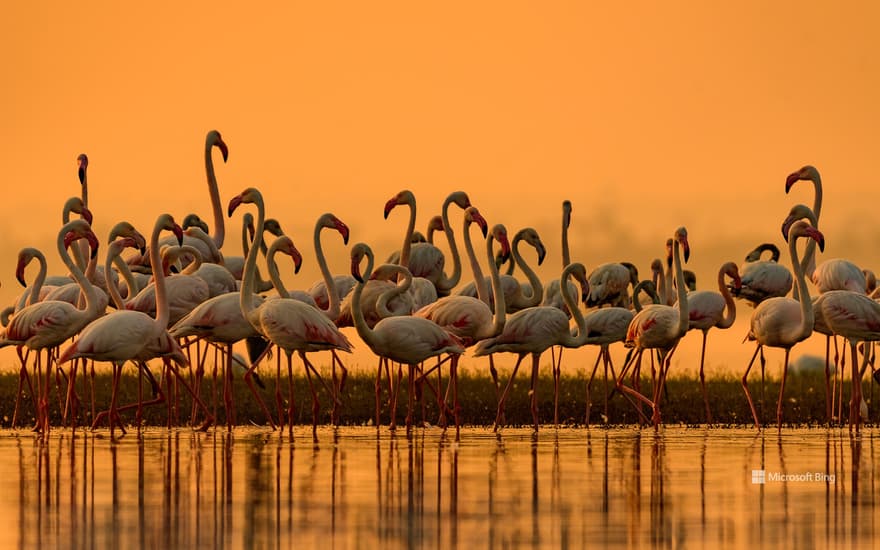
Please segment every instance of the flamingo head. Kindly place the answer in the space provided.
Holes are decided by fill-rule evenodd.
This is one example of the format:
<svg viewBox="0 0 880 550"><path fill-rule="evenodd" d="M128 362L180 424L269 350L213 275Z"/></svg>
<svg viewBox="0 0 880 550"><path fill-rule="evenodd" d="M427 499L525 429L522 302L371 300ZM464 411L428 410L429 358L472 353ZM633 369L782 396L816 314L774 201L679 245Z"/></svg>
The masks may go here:
<svg viewBox="0 0 880 550"><path fill-rule="evenodd" d="M573 278L580 284L581 290L581 301L585 303L588 298L590 293L590 287L585 266L579 262L575 262L565 268L564 273L570 273ZM562 285L567 285L564 281L565 277L563 277Z"/></svg>
<svg viewBox="0 0 880 550"><path fill-rule="evenodd" d="M413 193L408 190L402 190L386 202L384 209L384 219L387 219L391 211L398 205L409 205L413 207L415 203L415 199Z"/></svg>
<svg viewBox="0 0 880 550"><path fill-rule="evenodd" d="M725 275L731 278L733 282L733 288L738 290L742 288L741 278L739 274L738 267L735 262L727 262L721 266L721 272Z"/></svg>
<svg viewBox="0 0 880 550"><path fill-rule="evenodd" d="M655 258L651 263L651 271L653 277L658 278L663 271L663 262L659 258Z"/></svg>
<svg viewBox="0 0 880 550"><path fill-rule="evenodd" d="M276 237L280 237L284 235L284 234L279 221L273 218L267 218L264 223L264 231L268 231L268 232ZM253 219L251 216L251 224L253 223Z"/></svg>
<svg viewBox="0 0 880 550"><path fill-rule="evenodd" d="M79 239L84 238L88 241L91 251L90 257L92 258L96 257L98 250L99 242L93 231L89 228L88 224L84 224L86 229L81 229L81 226L68 230L65 234L63 241L65 248L69 247L71 243Z"/></svg>
<svg viewBox="0 0 880 550"><path fill-rule="evenodd" d="M488 230L488 226L486 221L476 207L468 206L465 211L465 223L467 224L474 223L478 225L484 238L487 236Z"/></svg>
<svg viewBox="0 0 880 550"><path fill-rule="evenodd" d="M638 268L633 264L629 262L625 262L620 262L620 265L624 266L628 270L630 278L630 282L634 288L639 282Z"/></svg>
<svg viewBox="0 0 880 550"><path fill-rule="evenodd" d="M77 156L78 173L78 177L80 181L81 185L85 184L86 179L86 175L88 164L88 158L86 154L83 153Z"/></svg>
<svg viewBox="0 0 880 550"><path fill-rule="evenodd" d="M185 230L191 227L197 227L206 233L209 233L209 228L206 222L200 218L197 214L189 213L183 220L181 227Z"/></svg>
<svg viewBox="0 0 880 550"><path fill-rule="evenodd" d="M572 208L571 201L569 200L564 200L562 204L563 210L563 227L567 229L570 224Z"/></svg>
<svg viewBox="0 0 880 550"><path fill-rule="evenodd" d="M289 236L283 235L277 238L277 245L273 242L273 247L277 247L278 250L288 255L293 259L294 265L294 272L295 274L299 273L303 259L301 254L294 244L292 240Z"/></svg>
<svg viewBox="0 0 880 550"><path fill-rule="evenodd" d="M520 230L514 238L514 242L522 240L534 247L538 255L538 264L541 265L546 255L546 249L541 240L536 230L532 228L525 228Z"/></svg>
<svg viewBox="0 0 880 550"><path fill-rule="evenodd" d="M788 175L786 179L785 192L788 193L793 185L798 181L805 180L813 181L815 183L821 180L817 169L809 164Z"/></svg>
<svg viewBox="0 0 880 550"><path fill-rule="evenodd" d="M360 264L363 258L366 256L368 257L368 267L372 262L372 252L368 245L364 243L358 243L353 246L350 254L351 258L351 275L360 283L364 283L371 275L372 269L369 266L365 278L361 273L360 268Z"/></svg>
<svg viewBox="0 0 880 550"><path fill-rule="evenodd" d="M218 130L211 130L206 137L206 148L208 151L215 146L221 151L223 161L226 162L228 157L228 148L226 144L223 140Z"/></svg>
<svg viewBox="0 0 880 550"><path fill-rule="evenodd" d="M342 235L342 242L348 245L348 237L350 233L347 224L332 214L324 214L321 218L321 227L328 227L337 231Z"/></svg>
<svg viewBox="0 0 880 550"><path fill-rule="evenodd" d="M238 195L234 196L230 201L228 207L228 216L232 216L233 212L243 203L262 203L262 195L256 188L250 187L247 188Z"/></svg>
<svg viewBox="0 0 880 550"><path fill-rule="evenodd" d="M444 206L450 203L454 203L461 208L465 209L472 205L467 194L463 191L457 191L450 194L444 202Z"/></svg>
<svg viewBox="0 0 880 550"><path fill-rule="evenodd" d="M427 228L429 233L433 231L443 231L444 229L443 221L441 216L437 215L432 217L429 221L428 228Z"/></svg>
<svg viewBox="0 0 880 550"><path fill-rule="evenodd" d="M817 225L817 220L815 215L811 208L802 204L797 204L792 207L787 218L784 221L782 225L782 231L784 239L788 242L788 238L792 225L799 220L808 220L813 226Z"/></svg>
<svg viewBox="0 0 880 550"><path fill-rule="evenodd" d="M674 240L679 243L683 250L684 261L687 262L689 258L690 253L690 249L688 239L687 230L683 227L679 227L675 232L674 236Z"/></svg>
<svg viewBox="0 0 880 550"><path fill-rule="evenodd" d="M502 264L508 260L511 252L511 246L508 237L507 231L505 226L501 224L496 224L492 229L491 233L494 239L501 244L501 249L496 258L496 265Z"/></svg>
<svg viewBox="0 0 880 550"><path fill-rule="evenodd" d="M803 220L798 220L792 227L789 233L789 238L797 238L802 236L810 238L817 242L820 251L824 251L825 240L823 234L817 229Z"/></svg>
<svg viewBox="0 0 880 550"><path fill-rule="evenodd" d="M24 270L33 258L36 250L32 248L26 248L21 250L18 256L16 271L16 278L23 288L28 286L24 277Z"/></svg>
<svg viewBox="0 0 880 550"><path fill-rule="evenodd" d="M112 242L119 237L134 239L135 245L130 247L137 248L141 254L146 254L146 239L130 222L123 221L116 224L111 230L109 234L108 243Z"/></svg>

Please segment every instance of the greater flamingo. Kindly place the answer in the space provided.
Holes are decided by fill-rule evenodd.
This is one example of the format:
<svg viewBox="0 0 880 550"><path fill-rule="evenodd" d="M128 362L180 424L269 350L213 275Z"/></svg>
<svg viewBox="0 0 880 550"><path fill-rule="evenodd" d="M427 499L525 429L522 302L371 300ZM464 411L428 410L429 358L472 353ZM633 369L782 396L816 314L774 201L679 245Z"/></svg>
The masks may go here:
<svg viewBox="0 0 880 550"><path fill-rule="evenodd" d="M501 352L517 353L518 358L507 384L499 400L494 429L497 430L503 417L505 402L520 364L527 355L532 356L532 369L530 389L530 404L535 432L539 426L536 389L540 357L545 350L555 345L562 345L566 347L578 347L583 344L586 337L584 317L577 306L577 298L571 295L568 283L571 277L578 279L581 284L583 295L589 291L585 267L580 263L572 263L563 270L560 280L565 302L575 319L577 330L572 335L568 316L558 308L550 306L537 306L520 310L507 318L502 333L497 336L480 341L477 346L473 355L480 356Z"/></svg>
<svg viewBox="0 0 880 550"><path fill-rule="evenodd" d="M305 355L309 352L331 350L352 351L352 345L325 314L315 308L297 300L280 298L265 301L257 308L254 303L254 272L265 221L265 207L261 193L255 188L248 188L230 200L228 211L230 217L240 204L249 203L257 207L257 218L254 242L246 260L244 277L240 294L240 304L245 317L265 338L286 352L289 376L292 376L292 355L295 350L303 361L312 396L313 437L316 437L319 402L311 380L311 373L315 373L320 379L320 375ZM288 415L291 422L293 415L293 395L289 395ZM336 399L335 391L330 394Z"/></svg>
<svg viewBox="0 0 880 550"><path fill-rule="evenodd" d="M788 235L789 250L800 299L784 297L776 297L765 300L758 305L752 314L748 338L757 341L756 349L742 378L742 383L756 426L760 428L760 422L748 388L747 377L756 357L763 346L777 347L785 349L782 379L777 407L777 425L781 428L784 389L790 351L793 346L809 337L813 330L814 318L811 300L796 246L798 239L807 238L818 243L820 250L824 248L824 237L817 229L803 221L798 221L792 226Z"/></svg>
<svg viewBox="0 0 880 550"><path fill-rule="evenodd" d="M603 264L594 269L589 276L590 294L585 301L586 307L600 307L604 305L610 305L629 308L630 302L628 291L630 285L634 287L639 281L637 268L629 262Z"/></svg>
<svg viewBox="0 0 880 550"><path fill-rule="evenodd" d="M477 342L500 334L505 323L506 310L504 293L502 289L498 268L494 261L493 243L497 241L500 245L502 257L510 253L510 245L505 227L499 224L495 225L487 239L487 257L489 264L491 282L495 293L499 298L492 310L488 304L488 290L485 286L481 269L474 253L469 234L469 223L477 223L484 231L487 223L473 206L466 209L463 235L465 246L480 296L479 298L457 295L446 296L416 311L413 315L433 321L459 338L465 347L471 346ZM457 368L460 355L453 354L450 366L449 386L452 390L453 411L457 435L459 430L459 407L457 387ZM493 364L491 371L497 389L497 375ZM441 418L445 417L441 406Z"/></svg>
<svg viewBox="0 0 880 550"><path fill-rule="evenodd" d="M733 295L746 301L754 307L767 298L786 296L793 286L793 278L790 271L778 262L780 254L778 247L771 243L763 243L753 250L745 257L745 262L740 270L741 284L740 288L731 288ZM771 252L770 260L762 260L761 255L767 251Z"/></svg>
<svg viewBox="0 0 880 550"><path fill-rule="evenodd" d="M406 421L407 432L411 429L415 387L414 375L418 365L429 358L445 354L460 354L464 352L464 347L458 338L435 323L425 318L409 316L394 316L381 319L372 328L367 325L360 303L361 297L366 281L372 272L374 259L372 251L365 243L358 243L351 250L351 266L352 274L358 282L353 290L352 311L354 324L359 335L376 355L408 366L408 403ZM391 429L396 429L396 389L392 396ZM368 257L366 269L361 273L360 264L364 256ZM404 277L404 289L409 277L406 268L401 267Z"/></svg>
<svg viewBox="0 0 880 550"><path fill-rule="evenodd" d="M704 368L706 344L708 332L711 328L727 329L732 326L736 318L736 306L732 295L726 283L726 277L731 277L733 289L741 287L741 281L736 263L726 262L720 268L718 274L718 292L708 290L689 292L687 296L689 317L689 328L700 330L702 334L702 341L699 376L706 412L707 423L713 423L705 380Z"/></svg>
<svg viewBox="0 0 880 550"><path fill-rule="evenodd" d="M648 305L634 316L628 328L625 345L635 350L621 371L616 384L618 389L652 407L652 422L656 428L660 423L660 399L674 350L689 328L689 311L682 265L682 254L686 263L690 254L690 250L686 228L680 227L675 232L673 238L673 266L677 291L676 306L662 304ZM653 388L653 397L649 399L634 389L623 385L623 380L629 368L635 363L635 371L639 374L642 355L645 349L659 349L660 361L659 373Z"/></svg>
<svg viewBox="0 0 880 550"><path fill-rule="evenodd" d="M179 347L167 331L169 313L162 270L158 269L155 274L157 306L155 319L140 311L127 310L117 310L93 321L84 328L75 342L65 349L59 358L59 363L82 357L113 363L113 386L110 407L107 412L112 438L118 417L117 397L122 367L126 361L142 362L157 357L171 358L179 364L186 364L185 359ZM159 234L163 231L171 231L182 242L182 230L170 214L162 214L157 219L150 240L151 265L161 266L159 251ZM199 398L193 392L177 369L172 367L170 361L166 361L166 365L197 401L204 410L208 419L201 428L206 430L212 419ZM101 419L100 414L95 420L94 428Z"/></svg>
<svg viewBox="0 0 880 550"><path fill-rule="evenodd" d="M80 286L85 298L85 309L80 309L68 302L55 300L38 302L23 308L14 315L5 330L0 336L0 348L9 345L24 346L38 352L35 365L37 386L38 386L37 429L43 432L49 431L48 406L48 389L54 364L52 351L68 339L74 336L85 326L100 315L97 292L76 264L67 249L76 240L84 238L89 242L93 256L97 254L98 242L88 223L84 220L73 220L61 228L56 241L57 247L60 257ZM41 385L40 352L45 349L47 374L45 385Z"/></svg>

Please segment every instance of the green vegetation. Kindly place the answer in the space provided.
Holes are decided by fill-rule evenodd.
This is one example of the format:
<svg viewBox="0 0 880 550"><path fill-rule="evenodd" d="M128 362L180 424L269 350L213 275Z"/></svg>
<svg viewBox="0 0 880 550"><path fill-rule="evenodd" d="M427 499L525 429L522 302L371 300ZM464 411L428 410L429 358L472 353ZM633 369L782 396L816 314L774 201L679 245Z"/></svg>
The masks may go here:
<svg viewBox="0 0 880 550"><path fill-rule="evenodd" d="M825 399L824 378L821 373L788 376L783 414L786 422L794 424L822 424L825 420ZM496 410L496 395L490 377L465 370L458 376L462 425L492 425ZM705 422L703 403L697 378L681 376L669 379L662 407L663 422L669 424L697 424ZM707 381L715 423L724 425L751 424L752 418L738 377L731 376ZM344 390L341 423L347 425L372 424L375 413L375 373L359 371L349 376ZM566 425L583 425L585 418L585 396L586 382L582 376L563 376L560 382L559 422ZM528 395L529 373L521 371L511 391L506 409L507 425L531 425ZM266 420L255 399L241 379L235 379L236 418L239 424L267 425ZM19 374L8 372L0 375L0 426L10 428L14 409ZM616 392L608 404L608 424L630 424L639 421L634 406ZM306 378L294 374L296 423L306 425L311 424L311 405ZM544 425L553 423L553 382L551 377L542 373L538 388L540 419ZM434 425L438 418L437 398L428 384L422 390L422 405L415 413L415 420L421 420L423 410L426 421ZM774 424L779 381L767 378L764 394L764 424ZM599 378L592 386L591 424L604 424L603 383ZM95 379L96 407L99 411L106 408L110 400L110 375L103 369ZM78 425L91 424L91 406L85 377L79 376L76 387L81 403ZM137 398L137 380L133 369L127 369L120 386L120 404L134 403ZM863 393L870 409L870 423L880 421L880 410L874 406L879 392L876 384L865 381ZM264 368L261 372L266 388L258 390L275 416L275 378ZM167 403L145 409L144 422L150 425L166 425L168 417ZM61 406L58 395L64 396L65 388L53 388L49 407L53 426L61 426ZM180 425L188 425L192 402L183 388L179 387ZM330 397L316 381L321 402L320 424L330 423ZM20 422L26 426L33 422L33 402L28 395L21 405ZM750 380L750 388L756 405L761 413L761 375L755 374ZM388 383L383 377L382 425L389 423ZM202 396L209 408L213 407L212 382L209 374L203 384ZM405 377L399 400L398 424L402 425L406 411L406 386ZM216 422L225 424L222 397L218 390ZM844 388L843 418L845 422L849 395L848 380ZM126 411L122 416L126 424L134 421L134 411ZM650 378L642 380L642 391L650 391ZM150 387L144 382L144 396L150 398ZM432 387L438 386L435 372L430 379ZM286 395L287 379L283 378L280 385ZM510 372L502 372L502 387Z"/></svg>

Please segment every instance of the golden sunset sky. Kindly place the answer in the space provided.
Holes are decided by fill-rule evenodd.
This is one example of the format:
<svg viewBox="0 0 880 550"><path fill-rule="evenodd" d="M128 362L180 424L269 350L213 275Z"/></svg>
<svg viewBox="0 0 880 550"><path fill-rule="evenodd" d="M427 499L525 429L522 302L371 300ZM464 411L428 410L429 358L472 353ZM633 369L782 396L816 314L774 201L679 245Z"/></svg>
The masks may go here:
<svg viewBox="0 0 880 550"><path fill-rule="evenodd" d="M409 188L417 195L420 230L450 191L465 190L490 223L504 222L510 231L533 225L550 252L539 272L547 279L558 277L561 201L570 198L574 207L570 238L573 258L590 268L607 261L632 260L645 276L677 226L687 226L700 288L715 288L717 268L726 260L738 261L760 241L783 245L779 226L793 203L813 204L812 185L801 184L784 194L785 175L809 163L823 175L826 199L820 224L828 243L824 257L847 257L864 267L878 269L873 211L880 200L876 177L880 120L880 5L866 1L841 4L813 1L715 3L504 2L322 2L244 5L230 2L20 2L7 5L0 39L3 178L0 297L5 305L22 291L13 276L18 249L36 245L50 256L50 274L62 271L54 249L63 201L79 192L76 155L89 154L90 207L102 242L110 226L125 218L147 235L159 213L210 215L202 155L206 132L217 128L230 148L226 165L214 154L223 203L249 185L262 189L269 215L278 219L306 256L303 271L295 277L284 267L289 288L306 288L319 277L311 244L313 223L322 212L333 211L351 227L352 242L368 241L382 258L400 244L407 218L402 211L383 221L382 206L399 190ZM709 363L741 370L753 348L742 344L751 310L743 305L734 328L710 337ZM326 245L334 272L348 271L347 249L334 237ZM240 215L227 221L226 255L239 255ZM699 351L699 335L688 335L681 357ZM460 236L460 212L453 212L454 228Z"/></svg>

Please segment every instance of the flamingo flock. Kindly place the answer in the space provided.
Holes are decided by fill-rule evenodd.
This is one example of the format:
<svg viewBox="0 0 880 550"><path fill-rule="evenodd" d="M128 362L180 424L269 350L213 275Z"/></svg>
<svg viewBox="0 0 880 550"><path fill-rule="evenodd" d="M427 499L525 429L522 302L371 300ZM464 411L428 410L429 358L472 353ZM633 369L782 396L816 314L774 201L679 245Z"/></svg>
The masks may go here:
<svg viewBox="0 0 880 550"><path fill-rule="evenodd" d="M90 393L94 430L106 420L112 437L126 426L121 413L137 408L136 425L140 429L143 407L169 402L169 426L178 419L176 388L182 387L192 396L191 426L208 430L218 416L216 393L212 409L203 399L205 367L209 350L222 367L224 416L229 431L238 423L232 390L239 372L273 428L294 430L293 357L301 361L311 397L312 432L316 438L321 405L316 380L332 401L331 423L339 424L346 397L347 369L342 357L354 350L354 333L377 358L375 426L380 427L384 376L388 389L389 429L396 429L399 392L406 366L406 431L417 425L414 412L425 385L435 393L442 428L452 422L458 436L462 406L457 381L460 362L469 352L476 359L486 355L497 398L494 430L505 425L505 408L522 360L532 358L528 395L534 431L541 425L536 388L544 351L551 350L554 381L554 424L558 423L559 387L563 349L595 345L601 349L587 383L587 426L591 415L590 391L600 360L614 387L604 401L619 392L630 403L642 423L660 427L666 384L676 349L691 330L702 333L699 376L706 423L715 421L704 371L709 331L731 328L740 302L752 308L747 338L757 345L742 375L742 387L756 426L762 426L747 381L758 356L764 373L764 348L782 348L785 356L777 405L777 425L782 428L789 353L815 331L825 335L828 347L838 336L850 343L851 387L848 417L850 430L858 433L865 411L861 382L870 364L869 346L880 338L880 305L869 293L873 275L845 259L816 260L826 240L818 225L824 191L818 169L807 165L785 178L785 193L802 180L814 184L814 206L793 205L781 225L791 271L773 243L761 244L745 257L745 263L724 262L717 271L717 289L695 289L695 277L683 267L692 253L685 226L659 238L667 253L651 263L652 280L640 281L636 264L626 261L603 263L588 271L588 259L572 260L568 244L573 204L562 201L562 265L557 279L543 282L520 249L522 242L535 250L538 265L548 251L534 227L521 228L511 239L503 223L489 223L463 190L449 193L439 215L429 218L427 239L417 231L416 194L405 188L384 203L385 219L398 206L407 206L409 215L401 248L379 264L369 243L359 242L350 247L350 272L333 272L323 254L321 231L338 232L347 246L351 229L332 212L319 216L312 239L322 279L302 290L287 290L276 259L278 251L292 258L295 274L306 259L276 221L267 217L267 202L258 188L249 187L227 200L226 215L232 218L243 205L241 252L225 247L225 216L214 165L215 149L226 163L230 150L218 131L211 130L205 140L205 165L213 225L190 213L181 227L170 213L157 213L149 242L129 223L121 220L109 234L103 263L88 201L88 156L77 157L80 194L65 201L55 248L70 275L48 275L45 253L32 246L20 250L15 272L25 291L3 311L0 346L15 346L20 363L14 428L30 394L37 432L49 433L53 386L66 423L76 428L81 400L75 385L79 369L94 376L95 362L111 364L112 394L106 410L97 414L94 389ZM118 397L124 365L130 362L152 382L153 399L136 403L120 405ZM257 370L277 347L275 413L262 399ZM831 423L840 393L826 352L826 412ZM493 360L496 353L515 353L516 362L503 389ZM617 373L610 350L618 342L630 352ZM652 365L650 392L641 389L644 352ZM321 371L311 356L329 352L330 374ZM29 285L24 275L33 259L40 271ZM287 369L287 396L281 391L282 350ZM434 233L443 231L449 257L434 242ZM638 292L647 288L655 303L642 307ZM462 214L461 241L457 241L452 217ZM256 264L264 255L270 280L264 280ZM161 361L161 383L156 380L149 363ZM234 348L246 344L250 360L244 362ZM472 280L462 286L463 264L470 268ZM442 388L442 367L448 362L447 387ZM458 253L463 242L466 265ZM527 280L513 276L518 267Z"/></svg>

